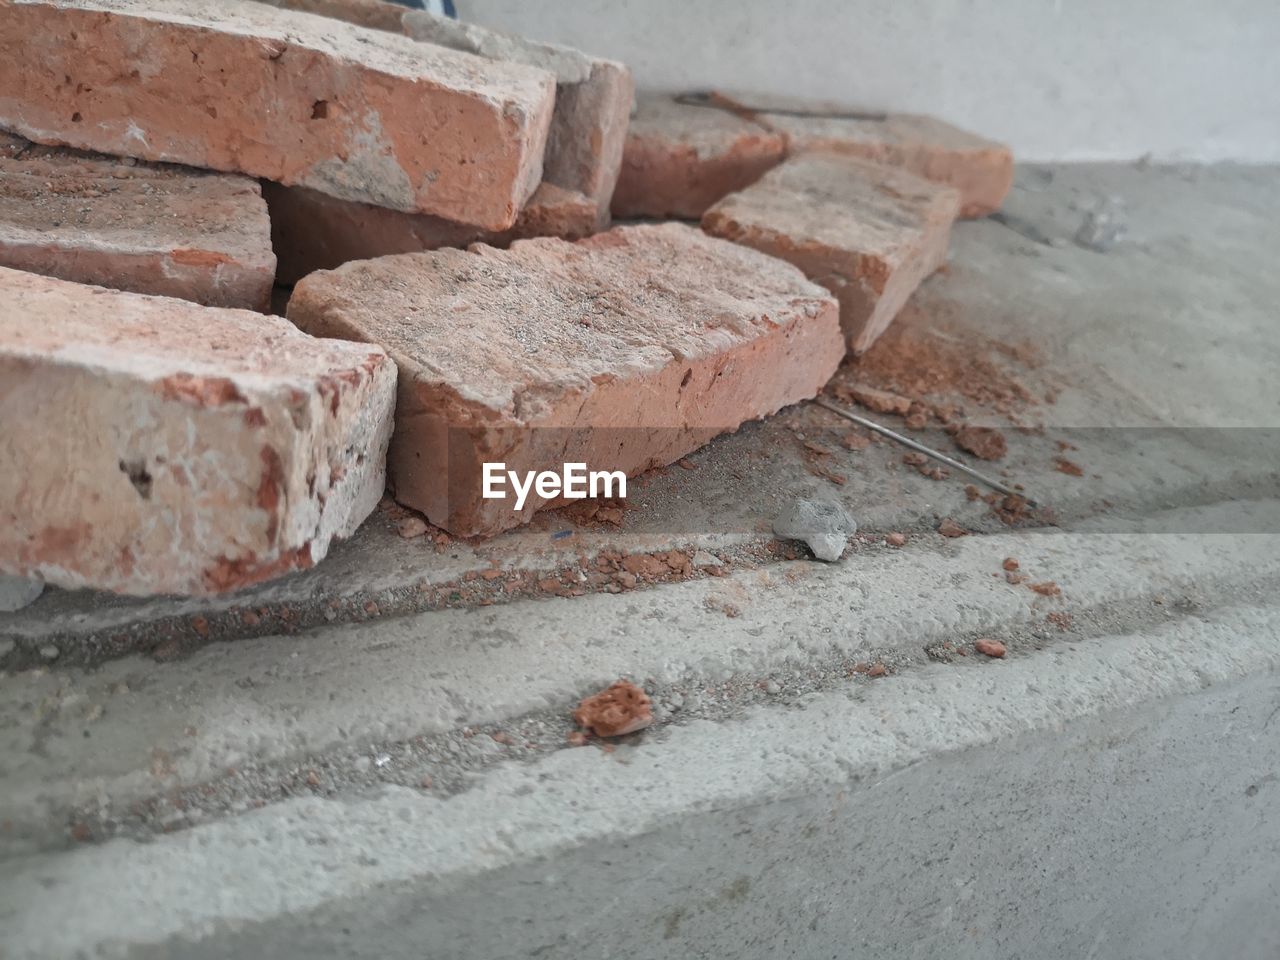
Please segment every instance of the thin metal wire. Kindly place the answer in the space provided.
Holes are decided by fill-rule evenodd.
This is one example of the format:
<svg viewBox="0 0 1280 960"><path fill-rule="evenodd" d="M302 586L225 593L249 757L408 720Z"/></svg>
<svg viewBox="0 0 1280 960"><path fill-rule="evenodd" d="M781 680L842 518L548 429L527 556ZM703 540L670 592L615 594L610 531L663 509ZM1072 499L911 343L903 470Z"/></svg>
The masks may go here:
<svg viewBox="0 0 1280 960"><path fill-rule="evenodd" d="M1022 493L1004 484L957 460L866 418L838 406L819 396L813 402L817 405L841 417L887 437L911 449L926 455L955 469L959 470L990 487L1004 494L1021 498L1031 507L1037 507L1036 502Z"/></svg>

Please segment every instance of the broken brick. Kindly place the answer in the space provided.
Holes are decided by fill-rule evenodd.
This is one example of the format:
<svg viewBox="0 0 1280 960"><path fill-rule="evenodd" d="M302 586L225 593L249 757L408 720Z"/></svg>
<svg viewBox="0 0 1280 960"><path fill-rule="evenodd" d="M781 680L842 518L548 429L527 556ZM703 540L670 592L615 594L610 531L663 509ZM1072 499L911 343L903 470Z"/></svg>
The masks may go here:
<svg viewBox="0 0 1280 960"><path fill-rule="evenodd" d="M650 699L643 689L630 681L619 680L605 690L582 700L573 714L574 721L580 726L601 737L615 737L635 732L652 724L653 718Z"/></svg>
<svg viewBox="0 0 1280 960"><path fill-rule="evenodd" d="M859 384L849 384L840 386L838 393L842 396L846 396L863 406L876 412L904 416L909 413L912 403L910 399L887 391Z"/></svg>
<svg viewBox="0 0 1280 960"><path fill-rule="evenodd" d="M789 156L811 151L836 152L898 167L922 177L954 188L960 193L960 217L983 217L999 208L1013 183L1013 158L1010 148L928 116L898 114L858 116L804 115L803 104L800 109L785 113L763 110L753 113L756 121L787 137Z"/></svg>
<svg viewBox="0 0 1280 960"><path fill-rule="evenodd" d="M0 500L7 518L0 526L0 572L41 578L67 588L88 587L138 595L223 593L315 564L324 557L332 540L350 535L376 505L384 487L384 454L392 423L396 369L382 349L307 337L280 318L110 290L0 268L0 423Z"/></svg>
<svg viewBox="0 0 1280 960"><path fill-rule="evenodd" d="M957 538L967 535L968 531L963 528L955 521L949 517L943 520L939 525L937 529L942 536L950 538Z"/></svg>
<svg viewBox="0 0 1280 960"><path fill-rule="evenodd" d="M425 214L415 214L340 199L303 187L291 187L265 182L262 189L270 211L272 243L279 259L277 274L280 283L292 284L313 271L334 268L346 262L395 254L427 251L447 247L464 247L476 241L504 248L516 239L552 235L575 240L596 232L597 208L588 197L543 182L521 212L514 228L495 232Z"/></svg>
<svg viewBox="0 0 1280 960"><path fill-rule="evenodd" d="M368 260L309 275L294 290L287 316L309 333L382 343L396 356L401 370L397 423L388 466L397 498L456 535L491 534L528 521L537 509L564 501L531 493L518 513L508 485L505 498L482 499L483 462L501 461L521 475L581 461L591 470L622 471L629 476L676 461L723 432L814 395L833 373L843 350L834 300L789 265L681 224L623 226L574 244L552 239L520 240L505 252L485 245Z"/></svg>
<svg viewBox="0 0 1280 960"><path fill-rule="evenodd" d="M496 230L509 228L539 181L554 97L554 79L548 72L513 63L480 63L474 57L387 32L354 27L333 31L323 18L243 0L224 0L212 6L189 0L32 0L0 5L0 126L35 140L151 160L172 161L307 186L338 197L439 216Z"/></svg>
<svg viewBox="0 0 1280 960"><path fill-rule="evenodd" d="M994 428L974 426L964 426L955 433L953 439L960 448L981 459L988 460L999 460L1007 454L1007 442L1003 432Z"/></svg>
<svg viewBox="0 0 1280 960"><path fill-rule="evenodd" d="M38 145L0 131L0 265L63 279L141 293L178 297L207 305L262 310L268 307L275 273L267 212L258 183L250 178L165 164L134 163L98 154Z"/></svg>
<svg viewBox="0 0 1280 960"><path fill-rule="evenodd" d="M785 157L786 137L722 109L678 102L669 95L639 95L625 142L621 170L612 199L614 217L674 217L696 219L721 198L751 184Z"/></svg>
<svg viewBox="0 0 1280 960"><path fill-rule="evenodd" d="M946 260L951 225L958 211L959 197L955 191L907 172L849 156L817 153L796 156L766 173L752 185L717 202L701 218L704 230L786 260L798 266L809 278L829 288L840 302L842 324L850 350L861 354L874 343L922 281Z"/></svg>
<svg viewBox="0 0 1280 960"><path fill-rule="evenodd" d="M974 645L976 651L986 656L993 658L1003 658L1006 653L1006 646L1001 641L985 638L976 641Z"/></svg>
<svg viewBox="0 0 1280 960"><path fill-rule="evenodd" d="M412 38L500 61L516 62L551 71L557 82L555 105L548 135L542 173L544 183L587 197L595 209L593 231L608 226L610 201L618 178L635 90L630 70L622 63L588 55L568 47L528 40L519 36L436 15L416 9L403 15L403 29Z"/></svg>

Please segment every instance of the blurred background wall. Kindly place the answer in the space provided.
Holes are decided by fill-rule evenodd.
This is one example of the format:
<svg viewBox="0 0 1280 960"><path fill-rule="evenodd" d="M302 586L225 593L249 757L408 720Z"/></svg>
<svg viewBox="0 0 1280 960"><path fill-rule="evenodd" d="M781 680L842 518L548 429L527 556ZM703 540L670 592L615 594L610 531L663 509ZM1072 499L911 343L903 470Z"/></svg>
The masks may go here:
<svg viewBox="0 0 1280 960"><path fill-rule="evenodd" d="M1011 144L1022 160L1132 159L1149 153L1156 160L1207 160L1280 161L1280 0L454 0L459 18L572 45L628 62L642 87L665 90L719 87L832 99L867 108L928 112Z"/></svg>

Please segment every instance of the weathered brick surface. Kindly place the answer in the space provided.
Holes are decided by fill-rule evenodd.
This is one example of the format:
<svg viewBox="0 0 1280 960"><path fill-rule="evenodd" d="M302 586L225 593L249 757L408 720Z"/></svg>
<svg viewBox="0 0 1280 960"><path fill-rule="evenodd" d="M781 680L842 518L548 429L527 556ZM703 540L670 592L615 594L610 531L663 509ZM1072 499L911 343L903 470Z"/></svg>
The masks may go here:
<svg viewBox="0 0 1280 960"><path fill-rule="evenodd" d="M890 114L882 117L853 118L799 116L773 112L755 112L756 120L787 136L790 155L813 150L835 151L903 168L928 179L954 187L961 193L961 217L981 217L999 209L1013 182L1013 156L1008 147L928 116Z"/></svg>
<svg viewBox="0 0 1280 960"><path fill-rule="evenodd" d="M310 275L295 288L287 316L308 332L381 342L401 367L396 430L388 459L396 497L457 534L490 534L526 521L549 500L534 495L519 514L510 500L482 500L482 463L503 461L512 470L560 470L564 462L583 462L592 470L622 470L629 475L674 461L721 433L815 394L833 373L843 352L835 301L792 266L679 224L620 227L574 244L551 238L521 241L505 251L486 246L380 258Z"/></svg>
<svg viewBox="0 0 1280 960"><path fill-rule="evenodd" d="M419 11L410 11L402 18L405 31L414 38L495 59L523 63L552 71L557 80L556 103L544 159L543 182L590 197L598 207L597 230L608 225L610 202L619 174L634 94L634 84L629 68L618 62L591 56L566 47L534 41Z"/></svg>
<svg viewBox="0 0 1280 960"><path fill-rule="evenodd" d="M921 281L945 262L951 225L959 209L958 191L900 170L841 154L814 152L791 158L742 191L730 195L708 210L702 221L706 231L790 261L833 292L840 301L841 322L850 350L863 353L885 329Z"/></svg>
<svg viewBox="0 0 1280 960"><path fill-rule="evenodd" d="M223 592L311 565L323 558L332 539L349 535L377 503L385 483L384 455L392 424L396 369L384 352L373 346L312 339L280 318L110 290L0 268L0 573L33 576L63 587L90 587L132 594Z"/></svg>
<svg viewBox="0 0 1280 960"><path fill-rule="evenodd" d="M178 297L213 306L266 309L276 271L267 211L257 180L237 175L211 173L178 166L139 163L62 148L40 146L13 135L0 133L0 265L80 282L143 293Z"/></svg>
<svg viewBox="0 0 1280 960"><path fill-rule="evenodd" d="M696 219L723 196L746 187L783 159L787 148L785 136L720 108L677 103L668 95L641 94L626 139L621 171L611 202L614 217L676 217Z"/></svg>
<svg viewBox="0 0 1280 960"><path fill-rule="evenodd" d="M249 174L288 184L301 184L338 197L440 216L497 230L510 227L539 181L554 96L554 78L548 72L514 63L496 63L382 31L368 30L246 0L57 0L15 0L0 4L0 126L42 142Z"/></svg>
<svg viewBox="0 0 1280 960"><path fill-rule="evenodd" d="M428 215L412 214L338 199L304 188L265 183L263 187L271 215L272 242L279 258L277 275L281 283L292 284L313 271L334 268L346 262L393 254L427 251L445 247L464 247L475 241L505 247L514 239L543 236L577 239L596 232L598 208L591 198L543 182L524 207L515 226L505 231L489 231Z"/></svg>
<svg viewBox="0 0 1280 960"><path fill-rule="evenodd" d="M364 27L396 32L402 32L402 17L407 12L407 8L390 0L258 0L273 6L339 19Z"/></svg>

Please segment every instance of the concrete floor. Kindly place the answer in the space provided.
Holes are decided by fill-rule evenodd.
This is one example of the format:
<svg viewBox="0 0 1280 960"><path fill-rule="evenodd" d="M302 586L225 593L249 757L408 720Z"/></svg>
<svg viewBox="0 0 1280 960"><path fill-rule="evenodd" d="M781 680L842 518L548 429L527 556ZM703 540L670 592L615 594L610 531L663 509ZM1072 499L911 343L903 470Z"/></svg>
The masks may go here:
<svg viewBox="0 0 1280 960"><path fill-rule="evenodd" d="M998 467L1049 509L1013 528L964 493L964 479L930 480L901 464L902 450L884 443L849 452L836 442L844 424L806 405L720 440L633 490L622 527L588 525L561 511L488 543L404 541L381 513L315 571L222 600L130 600L50 590L27 610L0 616L0 956L741 957L1270 957L1280 951L1280 673L1280 335L1275 251L1280 249L1280 171L1274 168L1025 167L1002 217L957 226L950 271L927 282L903 319L954 337L1034 344L1042 359L1014 365L1037 402L1014 432L1003 415L971 408L1007 430L1011 452ZM844 501L862 530L840 565L786 558L767 531L780 504L812 492ZM659 723L613 748L566 746L572 704L621 675L637 679L654 695ZM602 550L645 551L701 547L722 567L623 592L585 576ZM1110 194L1124 197L1130 233L1105 255L1071 242L1085 209ZM1055 581L1062 596L1042 596L1002 578L1009 555L1036 581ZM966 645L985 635L1009 644L1005 661L976 657ZM809 441L837 451L820 463L847 480L838 486L813 472ZM1054 469L1060 441L1072 444L1083 478ZM954 540L933 531L949 515L974 533ZM882 543L888 530L910 535L900 550Z"/></svg>

